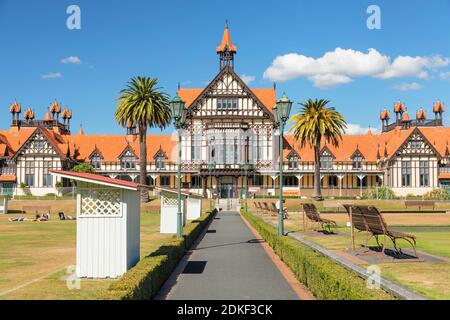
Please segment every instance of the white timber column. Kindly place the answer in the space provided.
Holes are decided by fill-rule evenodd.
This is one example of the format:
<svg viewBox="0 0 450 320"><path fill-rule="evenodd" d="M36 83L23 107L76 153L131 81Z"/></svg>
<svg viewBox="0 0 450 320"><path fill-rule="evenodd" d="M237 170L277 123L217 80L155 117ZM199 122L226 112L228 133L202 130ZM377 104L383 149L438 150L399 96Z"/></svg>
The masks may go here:
<svg viewBox="0 0 450 320"><path fill-rule="evenodd" d="M301 194L301 183L304 176L303 174L297 174L296 177L298 180L299 196L300 198Z"/></svg>
<svg viewBox="0 0 450 320"><path fill-rule="evenodd" d="M359 178L360 182L360 197L362 197L362 182L364 178L365 176L366 178L366 174L358 174L357 177Z"/></svg>
<svg viewBox="0 0 450 320"><path fill-rule="evenodd" d="M338 176L339 182L339 195L341 198L342 194L342 180L345 176L345 174L336 174L337 178Z"/></svg>
<svg viewBox="0 0 450 320"><path fill-rule="evenodd" d="M276 175L271 175L271 176L273 183L273 192L274 192L273 196L276 196L276 184L275 182L278 176L279 175L274 174Z"/></svg>

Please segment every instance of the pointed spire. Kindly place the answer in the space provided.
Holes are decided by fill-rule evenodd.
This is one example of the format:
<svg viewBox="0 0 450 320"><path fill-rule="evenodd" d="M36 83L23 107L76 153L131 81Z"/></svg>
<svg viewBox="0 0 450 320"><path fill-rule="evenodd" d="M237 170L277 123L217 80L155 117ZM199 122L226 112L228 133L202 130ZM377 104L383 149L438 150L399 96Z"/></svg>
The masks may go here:
<svg viewBox="0 0 450 320"><path fill-rule="evenodd" d="M450 156L450 152L448 144L448 140L447 139L446 146L445 155L446 157Z"/></svg>
<svg viewBox="0 0 450 320"><path fill-rule="evenodd" d="M380 149L380 145L378 142L377 147L377 160L380 160L381 158Z"/></svg>
<svg viewBox="0 0 450 320"><path fill-rule="evenodd" d="M388 157L387 142L385 141L384 156L386 159Z"/></svg>
<svg viewBox="0 0 450 320"><path fill-rule="evenodd" d="M83 129L82 124L80 124L80 128L78 132L78 135L85 135L85 133Z"/></svg>
<svg viewBox="0 0 450 320"><path fill-rule="evenodd" d="M216 51L219 53L227 50L231 52L236 53L237 48L236 47L236 46L232 44L232 42L228 26L228 20L226 20L226 24L222 38L221 44L220 45L216 47Z"/></svg>

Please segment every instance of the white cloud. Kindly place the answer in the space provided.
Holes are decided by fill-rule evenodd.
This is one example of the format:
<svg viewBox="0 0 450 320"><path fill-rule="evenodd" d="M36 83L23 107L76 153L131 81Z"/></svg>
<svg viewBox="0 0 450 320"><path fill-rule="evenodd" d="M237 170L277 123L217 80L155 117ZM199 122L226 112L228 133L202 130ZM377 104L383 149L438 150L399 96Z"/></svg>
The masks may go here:
<svg viewBox="0 0 450 320"><path fill-rule="evenodd" d="M375 77L381 79L387 79L413 76L421 79L425 79L429 77L429 72L433 72L450 64L450 60L437 55L420 57L400 56L391 61L390 57L382 54L375 49L368 49L367 53L350 49L337 48L333 51L327 52L321 57L317 58L308 57L300 54L292 53L276 57L264 73L263 78L275 81L286 81L300 77L304 77L312 81L315 86L321 88L327 88L351 82L356 77Z"/></svg>
<svg viewBox="0 0 450 320"><path fill-rule="evenodd" d="M347 125L346 134L352 135L363 134L367 134L368 131L371 130L373 134L378 134L380 133L380 129L376 128L361 127L361 125L348 123Z"/></svg>
<svg viewBox="0 0 450 320"><path fill-rule="evenodd" d="M41 76L42 79L52 79L61 78L62 76L63 75L59 72L52 72Z"/></svg>
<svg viewBox="0 0 450 320"><path fill-rule="evenodd" d="M445 79L449 79L450 77L450 71L446 71L448 72L444 72L440 73L440 79L445 80Z"/></svg>
<svg viewBox="0 0 450 320"><path fill-rule="evenodd" d="M81 64L81 59L76 56L71 56L67 57L61 60L61 63L66 64Z"/></svg>
<svg viewBox="0 0 450 320"><path fill-rule="evenodd" d="M423 88L424 87L420 84L416 82L411 82L413 83L402 83L394 86L394 89L401 91L410 91L419 90Z"/></svg>
<svg viewBox="0 0 450 320"><path fill-rule="evenodd" d="M256 79L255 76L253 76L242 74L241 77L242 80L248 85Z"/></svg>

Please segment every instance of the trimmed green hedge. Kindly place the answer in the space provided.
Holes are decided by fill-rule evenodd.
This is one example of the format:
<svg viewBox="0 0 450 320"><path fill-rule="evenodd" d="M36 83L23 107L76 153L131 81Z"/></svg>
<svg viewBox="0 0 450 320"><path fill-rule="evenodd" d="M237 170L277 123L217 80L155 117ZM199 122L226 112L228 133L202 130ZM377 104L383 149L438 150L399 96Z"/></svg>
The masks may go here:
<svg viewBox="0 0 450 320"><path fill-rule="evenodd" d="M275 228L262 220L249 213L242 210L241 213L273 249L278 256L282 259L293 272L296 278L308 288L318 300L380 300L395 299L393 296L382 290L367 289L366 281L351 271L346 269L337 263L320 253L315 251L308 247L289 237L278 237Z"/></svg>
<svg viewBox="0 0 450 320"><path fill-rule="evenodd" d="M185 253L185 250L189 248L198 237L204 228L215 214L215 210L211 212L207 212L198 219L193 221L184 228L184 234L183 239L173 238L166 242L155 251L144 257L131 269L117 281L111 284L109 288L98 296L98 299L105 300L140 300L153 298L163 284L171 274Z"/></svg>

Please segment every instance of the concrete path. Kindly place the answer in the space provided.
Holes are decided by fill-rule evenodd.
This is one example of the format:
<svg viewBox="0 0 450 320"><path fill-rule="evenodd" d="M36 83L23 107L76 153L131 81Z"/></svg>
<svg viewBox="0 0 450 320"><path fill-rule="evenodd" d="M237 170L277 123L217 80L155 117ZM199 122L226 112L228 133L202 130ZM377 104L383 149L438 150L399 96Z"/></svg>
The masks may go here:
<svg viewBox="0 0 450 320"><path fill-rule="evenodd" d="M260 243L261 239L256 239L237 212L220 212L209 226L208 230L192 252L180 264L177 269L161 290L156 299L221 300L234 299L238 300L253 299L270 300L285 299L299 299L298 296L276 266L269 257Z"/></svg>

